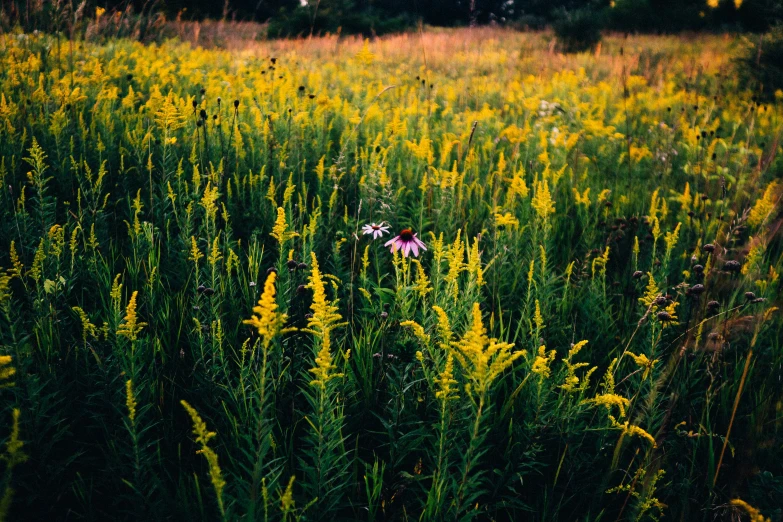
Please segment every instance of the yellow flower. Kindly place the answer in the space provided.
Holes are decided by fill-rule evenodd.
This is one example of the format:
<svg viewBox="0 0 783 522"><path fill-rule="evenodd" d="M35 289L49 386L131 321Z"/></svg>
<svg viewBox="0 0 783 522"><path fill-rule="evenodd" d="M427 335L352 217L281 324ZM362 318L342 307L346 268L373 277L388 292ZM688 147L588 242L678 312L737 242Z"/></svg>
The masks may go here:
<svg viewBox="0 0 783 522"><path fill-rule="evenodd" d="M2 355L0 358L0 388L6 388L11 387L15 384L12 382L7 381L16 374L16 369L12 365L12 357L8 355Z"/></svg>
<svg viewBox="0 0 783 522"><path fill-rule="evenodd" d="M645 308L649 308L660 294L660 291L652 273L648 271L648 280L644 296L638 299L645 307Z"/></svg>
<svg viewBox="0 0 783 522"><path fill-rule="evenodd" d="M217 497L218 506L221 514L225 514L222 492L226 484L218 463L218 456L213 449L209 447L208 442L217 434L209 431L205 423L201 418L196 410L185 400L181 400L181 403L188 413L193 423L193 432L196 437L196 441L201 448L196 452L203 454L208 462L210 478Z"/></svg>
<svg viewBox="0 0 783 522"><path fill-rule="evenodd" d="M556 353L555 350L546 351L546 346L540 346L536 357L531 368L531 372L539 375L542 380L546 379L551 375L550 364L554 361Z"/></svg>
<svg viewBox="0 0 783 522"><path fill-rule="evenodd" d="M280 499L281 503L281 509L283 513L289 513L294 507L295 502L293 496L293 485L296 477L292 475L285 490Z"/></svg>
<svg viewBox="0 0 783 522"><path fill-rule="evenodd" d="M313 301L310 307L313 316L309 318L307 328L303 330L309 332L319 337L323 337L327 332L333 329L348 324L341 321L342 317L338 312L338 307L329 302L326 296L324 281L315 254L311 252L311 271L307 288L313 289Z"/></svg>
<svg viewBox="0 0 783 522"><path fill-rule="evenodd" d="M453 372L454 360L453 355L449 354L444 369L436 380L436 384L438 385L438 390L435 395L437 399L440 399L445 402L446 401L458 399L458 395L454 386L458 383L454 378Z"/></svg>
<svg viewBox="0 0 783 522"><path fill-rule="evenodd" d="M496 226L501 227L514 228L519 226L519 220L510 213L508 212L503 213L505 214L495 213L495 222Z"/></svg>
<svg viewBox="0 0 783 522"><path fill-rule="evenodd" d="M424 330L422 326L414 321L410 320L400 322L400 326L407 327L411 328L415 336L425 343L429 343L430 337Z"/></svg>
<svg viewBox="0 0 783 522"><path fill-rule="evenodd" d="M82 332L83 340L86 341L90 337L97 338L98 334L98 330L96 326L91 322L89 317L84 310L77 306L72 307L72 309L79 317L82 324Z"/></svg>
<svg viewBox="0 0 783 522"><path fill-rule="evenodd" d="M504 371L512 365L515 360L525 355L525 351L510 352L514 344L500 342L496 339L488 337L482 321L480 308L478 303L474 303L472 314L472 325L459 342L452 342L453 353L474 385L470 388L481 396L489 389L492 382Z"/></svg>
<svg viewBox="0 0 783 522"><path fill-rule="evenodd" d="M771 522L771 519L764 517L759 510L753 507L744 501L738 498L730 501L731 505L738 507L742 509L749 515L751 522Z"/></svg>
<svg viewBox="0 0 783 522"><path fill-rule="evenodd" d="M116 333L119 336L123 336L127 338L131 341L137 340L138 335L146 324L138 321L136 309L137 307L137 297L138 291L134 291L130 299L126 309L126 314Z"/></svg>
<svg viewBox="0 0 783 522"><path fill-rule="evenodd" d="M630 403L629 399L626 398L614 393L603 393L591 399L586 400L585 402L591 402L597 406L604 406L610 413L613 406L618 408L620 412L620 417L625 417L626 408Z"/></svg>
<svg viewBox="0 0 783 522"><path fill-rule="evenodd" d="M630 352L628 354L641 369L642 367L643 371L642 380L646 379L648 375L650 375L654 367L659 361L659 359L655 359L651 360L644 354L637 355Z"/></svg>
<svg viewBox="0 0 783 522"><path fill-rule="evenodd" d="M199 260L204 257L204 255L198 247L195 237L191 235L191 251L188 260L193 261L197 265Z"/></svg>
<svg viewBox="0 0 783 522"><path fill-rule="evenodd" d="M543 221L547 221L550 215L555 212L555 206L549 189L548 180L544 179L543 181L539 181L536 187L536 192L531 203L537 214Z"/></svg>
<svg viewBox="0 0 783 522"><path fill-rule="evenodd" d="M414 290L423 298L430 292L434 289L430 286L430 281L423 267L419 261L415 259L411 259L411 262L415 264L417 268L416 283L414 286Z"/></svg>
<svg viewBox="0 0 783 522"><path fill-rule="evenodd" d="M253 308L253 317L242 322L255 328L262 339L262 343L268 347L272 339L277 335L283 332L283 326L287 319L287 314L278 311L278 305L275 299L276 290L275 287L275 282L277 275L275 272L270 272L266 280L262 294L259 299L258 305Z"/></svg>
<svg viewBox="0 0 783 522"><path fill-rule="evenodd" d="M364 39L363 45L360 51L355 56L356 60L366 66L372 64L375 56L369 49L369 39Z"/></svg>
<svg viewBox="0 0 783 522"><path fill-rule="evenodd" d="M334 371L337 368L333 361L332 355L330 349L330 331L327 329L321 339L321 347L315 359L315 367L309 370L314 376L313 380L309 383L314 386L318 386L323 390L325 390L327 383L333 379L344 376L340 373L334 373Z"/></svg>
<svg viewBox="0 0 783 522"><path fill-rule="evenodd" d="M599 275L604 276L606 269L606 265L608 261L610 249L607 245L602 255L595 258L594 259L591 266L592 272L592 277L594 278L596 274L596 270L598 271Z"/></svg>
<svg viewBox="0 0 783 522"><path fill-rule="evenodd" d="M589 342L586 340L582 340L577 343L569 350L568 355L563 361L567 369L567 374L562 385L559 387L569 392L575 390L580 381L576 374L576 370L589 365L586 363L573 363L572 360L574 356L578 354L581 349ZM595 367L589 370L582 380L583 386L589 385L589 376L597 369Z"/></svg>
<svg viewBox="0 0 783 522"><path fill-rule="evenodd" d="M578 205L582 205L586 206L586 207L590 205L590 199L589 195L590 191L590 187L586 188L581 194L574 186L572 190L574 194L575 200Z"/></svg>
<svg viewBox="0 0 783 522"><path fill-rule="evenodd" d="M535 309L533 321L537 330L540 330L545 327L544 320L541 312L539 300L537 298L535 301Z"/></svg>
<svg viewBox="0 0 783 522"><path fill-rule="evenodd" d="M126 383L126 406L128 410L128 416L131 424L135 424L136 410L137 405L133 390L132 384L132 380L130 378Z"/></svg>
<svg viewBox="0 0 783 522"><path fill-rule="evenodd" d="M779 185L776 181L772 181L766 188L762 197L755 203L748 216L748 224L755 226L762 224L774 210L776 203L780 200L780 196L776 194Z"/></svg>
<svg viewBox="0 0 783 522"><path fill-rule="evenodd" d="M644 438L650 442L653 447L658 447L653 436L639 426L630 424L628 420L623 423L618 422L612 415L608 415L613 427L622 430L622 435L637 436Z"/></svg>
<svg viewBox="0 0 783 522"><path fill-rule="evenodd" d="M287 225L285 211L282 207L277 207L277 217L272 231L270 235L276 239L282 248L287 241L298 236L298 233L287 231Z"/></svg>

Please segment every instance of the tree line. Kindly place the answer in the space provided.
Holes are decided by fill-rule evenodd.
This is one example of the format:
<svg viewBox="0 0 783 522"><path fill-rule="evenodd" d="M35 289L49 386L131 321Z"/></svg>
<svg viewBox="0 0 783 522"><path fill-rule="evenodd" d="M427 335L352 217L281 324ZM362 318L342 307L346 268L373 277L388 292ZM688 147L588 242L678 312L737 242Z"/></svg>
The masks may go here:
<svg viewBox="0 0 783 522"><path fill-rule="evenodd" d="M167 19L178 18L189 20L224 19L269 23L269 36L281 37L340 32L373 35L409 29L421 23L436 26L461 26L487 24L498 24L526 28L542 28L577 13L608 29L639 32L673 32L697 30L734 31L764 31L783 20L783 0L222 0L4 0L0 16L6 24L29 22L32 9L38 14L67 9L73 14L79 11L89 13L98 8L110 11L134 12L138 15L163 14Z"/></svg>

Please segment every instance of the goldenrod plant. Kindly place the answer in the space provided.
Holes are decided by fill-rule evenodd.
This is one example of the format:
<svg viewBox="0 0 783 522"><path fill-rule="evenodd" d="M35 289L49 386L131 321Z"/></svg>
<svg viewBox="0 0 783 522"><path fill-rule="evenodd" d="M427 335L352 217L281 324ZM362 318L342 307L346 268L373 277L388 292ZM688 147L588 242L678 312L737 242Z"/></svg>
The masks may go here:
<svg viewBox="0 0 783 522"><path fill-rule="evenodd" d="M733 68L738 42L733 35L663 36L606 34L595 52L560 55L549 34L490 27L433 30L369 39L330 35L282 41L252 41L232 49L203 48L172 40L147 45L120 38L63 42L55 35L9 31L0 37L0 520L452 521L483 520L776 520L783 498L781 281L783 92L762 98L740 86ZM95 13L103 25L121 14Z"/></svg>

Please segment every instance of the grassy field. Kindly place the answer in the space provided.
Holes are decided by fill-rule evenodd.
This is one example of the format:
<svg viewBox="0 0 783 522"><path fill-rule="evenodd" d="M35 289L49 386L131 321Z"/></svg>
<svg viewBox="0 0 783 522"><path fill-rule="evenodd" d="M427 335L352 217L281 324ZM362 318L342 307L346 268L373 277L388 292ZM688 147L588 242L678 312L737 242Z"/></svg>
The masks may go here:
<svg viewBox="0 0 783 522"><path fill-rule="evenodd" d="M252 44L227 52L174 43L147 46L123 40L87 43L31 34L0 34L0 520L210 520L247 521L434 520L633 521L781 520L783 497L783 337L780 305L783 94L761 104L738 87L732 61L742 43L732 37L606 37L596 53L565 56L552 51L551 35L484 28L415 33L369 41L333 37Z"/></svg>

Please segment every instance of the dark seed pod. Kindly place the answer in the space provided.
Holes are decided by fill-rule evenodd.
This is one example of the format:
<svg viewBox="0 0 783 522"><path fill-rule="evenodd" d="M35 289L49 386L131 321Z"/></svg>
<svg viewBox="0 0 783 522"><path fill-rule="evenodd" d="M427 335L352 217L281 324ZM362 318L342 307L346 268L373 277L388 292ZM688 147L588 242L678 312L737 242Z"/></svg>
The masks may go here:
<svg viewBox="0 0 783 522"><path fill-rule="evenodd" d="M710 341L714 341L718 340L719 336L720 335L716 332L710 332L707 337Z"/></svg>
<svg viewBox="0 0 783 522"><path fill-rule="evenodd" d="M201 119L206 120L207 118L207 114L205 110L203 109L201 109L199 115Z"/></svg>
<svg viewBox="0 0 783 522"><path fill-rule="evenodd" d="M199 127L203 126L203 121L202 119L198 119L196 122L197 127Z"/></svg>
<svg viewBox="0 0 783 522"><path fill-rule="evenodd" d="M766 298L757 298L752 300L751 299L751 303L755 304L760 303L766 301Z"/></svg>
<svg viewBox="0 0 783 522"><path fill-rule="evenodd" d="M314 94L310 94L309 93L308 98L312 100L313 98L314 100L315 96Z"/></svg>
<svg viewBox="0 0 783 522"><path fill-rule="evenodd" d="M729 272L739 272L741 269L741 264L739 261L733 260L728 260L724 265L724 270L728 271Z"/></svg>
<svg viewBox="0 0 783 522"><path fill-rule="evenodd" d="M632 276L634 279L638 279L642 277L643 276L643 272L638 270L632 274Z"/></svg>
<svg viewBox="0 0 783 522"><path fill-rule="evenodd" d="M308 313L303 316L307 319L309 319L313 318L313 314L309 313Z"/></svg>
<svg viewBox="0 0 783 522"><path fill-rule="evenodd" d="M266 270L267 274L276 273L277 273L277 269L275 267L271 267Z"/></svg>
<svg viewBox="0 0 783 522"><path fill-rule="evenodd" d="M693 271L697 273L702 273L704 269L704 268L701 264L697 264L693 266Z"/></svg>
<svg viewBox="0 0 783 522"><path fill-rule="evenodd" d="M301 285L301 284L297 287L296 292L299 296L300 295L305 293L306 287L305 285Z"/></svg>
<svg viewBox="0 0 783 522"><path fill-rule="evenodd" d="M305 263L299 263L297 267L298 270L306 270L308 267L309 266Z"/></svg>
<svg viewBox="0 0 783 522"><path fill-rule="evenodd" d="M211 296L215 294L215 290L212 288L206 288L203 293L207 296Z"/></svg>
<svg viewBox="0 0 783 522"><path fill-rule="evenodd" d="M672 320L673 319L670 313L665 311L661 311L656 314L659 321L663 322L667 322Z"/></svg>
<svg viewBox="0 0 783 522"><path fill-rule="evenodd" d="M387 319L389 315L387 311L386 313L385 311L380 314L380 318L385 320L386 319Z"/></svg>
<svg viewBox="0 0 783 522"><path fill-rule="evenodd" d="M197 292L199 293L203 293L206 289L207 288L203 285L199 285L197 288Z"/></svg>
<svg viewBox="0 0 783 522"><path fill-rule="evenodd" d="M693 295L697 295L697 296L701 294L705 291L705 289L704 285L700 284L694 284L690 289L691 294Z"/></svg>
<svg viewBox="0 0 783 522"><path fill-rule="evenodd" d="M712 310L716 310L720 308L720 304L718 301L712 300L707 303L707 308Z"/></svg>
<svg viewBox="0 0 783 522"><path fill-rule="evenodd" d="M655 298L654 303L655 305L660 306L664 306L666 303L666 297L662 296L659 296Z"/></svg>
<svg viewBox="0 0 783 522"><path fill-rule="evenodd" d="M292 259L287 261L287 265L288 269L292 271L297 269L299 263L295 260Z"/></svg>
<svg viewBox="0 0 783 522"><path fill-rule="evenodd" d="M235 99L233 103L233 104L236 110L237 107L238 108L240 103L238 99Z"/></svg>
<svg viewBox="0 0 783 522"><path fill-rule="evenodd" d="M745 299L751 301L756 299L756 295L752 292L749 291L744 294Z"/></svg>
<svg viewBox="0 0 783 522"><path fill-rule="evenodd" d="M714 252L715 248L716 247L712 244L705 244L702 248L704 251L710 253Z"/></svg>

